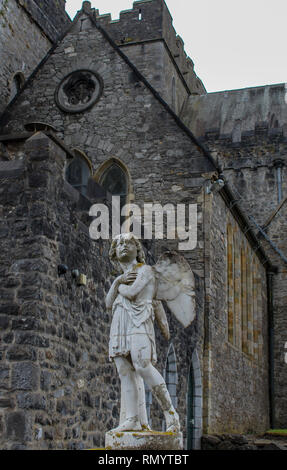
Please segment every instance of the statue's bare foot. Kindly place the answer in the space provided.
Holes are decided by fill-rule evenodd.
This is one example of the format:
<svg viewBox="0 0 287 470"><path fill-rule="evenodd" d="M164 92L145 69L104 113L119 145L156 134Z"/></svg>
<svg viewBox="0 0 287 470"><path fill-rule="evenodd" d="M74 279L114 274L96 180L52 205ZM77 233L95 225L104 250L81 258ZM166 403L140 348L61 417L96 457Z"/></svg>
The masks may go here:
<svg viewBox="0 0 287 470"><path fill-rule="evenodd" d="M142 429L142 427L137 416L135 416L127 419L116 428L112 430L116 432L135 431L141 431Z"/></svg>
<svg viewBox="0 0 287 470"><path fill-rule="evenodd" d="M174 409L173 407L169 410L164 412L165 417L166 421L166 428L167 432L176 432L174 433L180 432L180 426L179 417L177 413Z"/></svg>

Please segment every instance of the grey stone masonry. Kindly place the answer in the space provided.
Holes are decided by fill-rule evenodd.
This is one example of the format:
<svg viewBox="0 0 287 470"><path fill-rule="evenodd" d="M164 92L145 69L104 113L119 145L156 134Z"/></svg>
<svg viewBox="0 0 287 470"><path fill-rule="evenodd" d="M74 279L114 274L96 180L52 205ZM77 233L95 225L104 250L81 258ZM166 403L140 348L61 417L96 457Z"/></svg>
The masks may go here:
<svg viewBox="0 0 287 470"><path fill-rule="evenodd" d="M120 12L120 20L112 20L110 14L99 15L99 11L91 8L90 2L84 2L82 15L74 28L82 31L90 28L90 22L85 13L93 14L99 26L103 27L117 44L167 102L179 114L189 94L206 94L205 87L196 75L193 62L187 55L184 49L184 43L173 28L171 15L164 0L147 0L133 2L133 9Z"/></svg>
<svg viewBox="0 0 287 470"><path fill-rule="evenodd" d="M253 291L251 303L255 305L254 316L261 317L257 324L258 334L262 337L263 349L258 357L252 354L248 355L242 346L242 336L244 327L242 320L244 313L241 297L242 291L234 298L234 342L230 340L228 335L230 308L228 300L230 289L231 274L228 270L228 235L228 226L233 225L235 229L236 244L233 248L233 260L240 260L242 255L242 246L246 253L249 249L256 261L256 256L250 248L245 235L241 232L237 231L236 222L218 193L205 195L204 214L205 240L205 265L206 309L208 313L205 325L206 329L204 363L204 388L203 430L208 429L209 434L228 432L241 433L255 431L265 432L269 425L268 368L268 323L266 289L266 269L257 259L260 286L258 295ZM236 262L235 277L236 285L242 275L243 267ZM249 317L250 324L254 322L254 318Z"/></svg>
<svg viewBox="0 0 287 470"><path fill-rule="evenodd" d="M1 2L0 11L0 36L1 40L0 55L0 61L1 65L0 72L0 115L8 103L14 97L17 92L16 84L13 81L16 73L23 80L27 79L50 48L52 44L48 38L43 34L39 27L31 23L30 17L24 9L20 6L16 0L5 1Z"/></svg>
<svg viewBox="0 0 287 470"><path fill-rule="evenodd" d="M108 259L109 241L94 241L89 237L88 228L90 220L66 187L63 178L66 156L62 149L44 134L38 133L24 143L25 157L25 172L2 180L0 195L0 207L2 218L0 232L2 247L0 258L1 293L0 310L1 339L0 394L0 419L3 424L0 445L2 449L83 449L104 446L105 432L118 424L120 386L115 366L108 360L108 339L111 319L106 313L104 298L111 282L113 269ZM181 375L177 390L179 415L185 423L188 369L192 352L202 336L203 320L203 282L196 277L197 320L185 331L168 312L171 337ZM158 369L163 371L169 346L156 326ZM162 416L157 404L152 403L153 429L161 430ZM78 286L70 273L72 269L78 269L87 276L87 286ZM67 274L58 276L58 267L61 263L69 267ZM147 262L151 263L152 259L147 251ZM183 425L184 436L187 431Z"/></svg>
<svg viewBox="0 0 287 470"><path fill-rule="evenodd" d="M0 76L0 114L14 97L51 47L67 29L71 21L65 10L65 0L2 0L0 7L0 61L1 65Z"/></svg>
<svg viewBox="0 0 287 470"><path fill-rule="evenodd" d="M71 20L65 10L65 0L17 0L18 4L31 16L33 20L45 34L49 38L52 43L56 42L65 31L70 24Z"/></svg>
<svg viewBox="0 0 287 470"><path fill-rule="evenodd" d="M90 239L88 229L90 219L87 212L94 198L75 197L76 188L67 188L65 174L72 148L76 148L87 156L92 177L99 183L108 165L117 162L125 172L129 190L129 202L135 202L141 207L146 203L197 205L197 248L181 251L194 271L196 282L196 320L186 330L167 312L179 377L176 391L179 414L185 441L189 425L186 421L189 370L196 353L195 410L196 414L194 442L197 446L202 432L221 432L225 429L238 427L243 431L268 425L266 338L266 303L265 270L258 258L260 277L257 287L262 292L260 314L264 347L259 364L251 360L240 348L228 344L227 292L227 252L226 234L231 221L239 237L257 259L254 250L221 193L207 196L205 180L214 175L215 165L204 150L154 89L139 73L124 54L88 15L89 5L85 2L85 6L71 30L42 64L2 117L3 159L13 158L25 162L25 170L13 178L2 179L1 199L3 248L1 255L1 322L3 326L2 359L0 373L3 404L2 419L4 424L3 446L11 448L85 448L103 446L104 433L118 422L119 381L113 364L108 362L108 342L110 319L105 312L104 298L112 280L112 268L108 259L109 242ZM60 83L70 74L81 70L93 72L103 80L102 92L97 102L82 112L71 113L58 107L55 97ZM6 139L9 133L23 132L28 121L53 125L57 138L36 132L30 139L11 142ZM145 240L144 244L150 263L155 263L161 253L167 249L178 250L179 239L167 240L165 236L162 240ZM72 79L66 90L66 100L74 102L84 97L89 101L92 92L89 80L80 83L82 92L77 95ZM157 330L158 368L163 372L169 347ZM88 277L86 286L76 286L70 274L70 269L77 269ZM154 400L151 409L153 427L160 431L163 419ZM57 267L64 263L69 269L66 275L58 276ZM143 9L151 5L163 6L163 2L139 2ZM79 28L79 21L87 17L87 25Z"/></svg>
<svg viewBox="0 0 287 470"><path fill-rule="evenodd" d="M241 141L243 143L249 132L253 134L256 128L263 130L267 128L272 129L270 133L282 130L285 136L287 132L287 117L285 100L286 90L285 83L271 85L254 87L236 90L232 90L210 93L200 96L190 96L182 113L182 118L195 135L199 137L204 137L207 133L216 134L222 138L230 139L239 146Z"/></svg>
<svg viewBox="0 0 287 470"><path fill-rule="evenodd" d="M172 17L164 0L147 0L142 1L137 1L133 2L133 9L120 12L120 16L119 20L111 21L111 15L100 15L98 10L95 11L97 20L107 31L116 42L120 45L124 45L130 43L145 42L162 39L164 40L172 57L191 90L193 93L205 93L204 87L199 79L197 78L193 69L193 63L184 50L184 42L177 34L172 24Z"/></svg>
<svg viewBox="0 0 287 470"><path fill-rule="evenodd" d="M287 442L286 438L274 435L258 435L260 436L252 435L228 434L220 434L218 435L204 435L202 438L202 444L201 449L207 451L213 450L222 451L226 450L245 451L249 451L253 450L257 451L261 450L282 451L287 450Z"/></svg>
<svg viewBox="0 0 287 470"><path fill-rule="evenodd" d="M259 234L260 241L272 264L277 267L277 274L272 275L273 304L272 309L274 315L270 319L270 332L272 343L272 355L270 367L271 379L273 426L277 428L285 428L287 417L286 384L287 378L287 367L284 357L285 346L287 341L286 305L286 259L287 255L286 232L286 204L285 200L287 195L286 168L287 145L285 133L285 119L283 111L278 116L281 127L274 128L270 122L255 123L254 118L256 117L250 101L250 125L254 129L242 133L240 142L234 142L233 134L222 135L219 130L205 133L204 141L217 160L228 183L233 189L237 204L243 209L247 217L252 217L249 221L254 230ZM273 86L264 90L255 88L253 97L257 110L260 105L264 109L263 96L270 96L270 108L275 111L276 102L283 100L283 86ZM267 239L259 231L258 226L263 228ZM282 198L279 202L279 189ZM281 167L278 175L278 163ZM247 120L242 123L247 126Z"/></svg>

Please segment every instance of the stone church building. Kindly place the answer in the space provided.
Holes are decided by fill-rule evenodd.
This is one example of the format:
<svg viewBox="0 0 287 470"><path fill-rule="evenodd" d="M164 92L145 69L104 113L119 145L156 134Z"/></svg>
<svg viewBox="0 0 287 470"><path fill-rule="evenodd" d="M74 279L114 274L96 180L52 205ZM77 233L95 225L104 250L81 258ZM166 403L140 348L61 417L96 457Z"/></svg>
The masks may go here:
<svg viewBox="0 0 287 470"><path fill-rule="evenodd" d="M118 424L120 387L115 365L108 360L108 342L111 319L105 308L105 296L116 273L108 257L110 241L90 238L90 207L97 202L111 206L111 195L120 196L122 203L197 205L197 243L195 249L181 251L194 273L196 284L196 319L185 330L167 309L171 338L167 343L156 325L158 368L164 376L174 404L180 416L186 449L199 449L202 434L260 434L271 428L287 428L287 294L286 279L287 247L287 184L285 163L287 152L287 113L285 84L213 93L207 93L184 49L184 43L174 30L165 0L134 1L132 9L121 12L119 20L112 20L85 1L72 23L66 12L64 0L2 0L0 8L0 276L0 445L2 449L86 449L104 446L105 432ZM179 240L142 240L148 264L155 264L160 254L169 249L177 250ZM148 416L153 430L164 430L163 417L148 387L146 391Z"/></svg>

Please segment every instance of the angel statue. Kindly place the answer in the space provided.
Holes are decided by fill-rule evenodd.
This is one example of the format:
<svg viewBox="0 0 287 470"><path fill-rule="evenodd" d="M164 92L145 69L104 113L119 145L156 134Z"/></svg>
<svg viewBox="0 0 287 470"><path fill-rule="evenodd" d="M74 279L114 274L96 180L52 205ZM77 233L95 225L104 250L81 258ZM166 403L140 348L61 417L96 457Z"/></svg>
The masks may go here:
<svg viewBox="0 0 287 470"><path fill-rule="evenodd" d="M109 351L110 359L114 361L121 381L121 402L120 421L119 425L114 431L129 431L150 430L146 413L144 381L149 386L163 411L166 422L166 431L171 432L180 432L179 417L173 406L166 384L162 376L155 367L157 359L155 342L154 321L156 319L165 338L169 340L170 336L168 323L161 300L165 300L171 311L185 328L190 325L195 316L194 276L188 264L183 257L174 252L164 253L155 266L146 265L143 249L138 239L132 233L125 233L115 237L112 242L109 255L112 262L118 262L123 272L120 276L115 279L106 297L106 307L113 315L110 332Z"/></svg>

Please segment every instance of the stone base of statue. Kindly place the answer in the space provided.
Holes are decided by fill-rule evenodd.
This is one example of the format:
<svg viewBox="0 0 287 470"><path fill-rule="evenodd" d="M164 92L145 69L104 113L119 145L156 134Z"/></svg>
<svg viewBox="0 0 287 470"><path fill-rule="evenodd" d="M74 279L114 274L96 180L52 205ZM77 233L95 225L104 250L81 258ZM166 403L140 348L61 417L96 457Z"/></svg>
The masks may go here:
<svg viewBox="0 0 287 470"><path fill-rule="evenodd" d="M181 433L150 431L132 431L126 432L110 431L105 434L105 446L106 450L179 450L183 450L183 438Z"/></svg>

